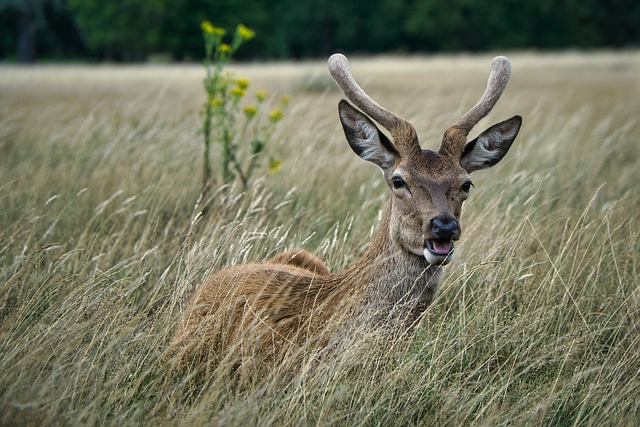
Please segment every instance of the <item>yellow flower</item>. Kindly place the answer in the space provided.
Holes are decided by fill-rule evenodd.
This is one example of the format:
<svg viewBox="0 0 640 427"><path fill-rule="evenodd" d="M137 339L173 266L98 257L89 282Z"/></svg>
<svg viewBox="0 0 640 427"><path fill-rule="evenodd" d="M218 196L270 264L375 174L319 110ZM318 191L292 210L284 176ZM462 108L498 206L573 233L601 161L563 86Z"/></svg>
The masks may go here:
<svg viewBox="0 0 640 427"><path fill-rule="evenodd" d="M257 111L257 107L253 105L249 105L244 107L243 110L246 116L250 119L254 117L256 115Z"/></svg>
<svg viewBox="0 0 640 427"><path fill-rule="evenodd" d="M259 102L260 102L264 101L268 94L265 90L258 90L256 93L256 97Z"/></svg>
<svg viewBox="0 0 640 427"><path fill-rule="evenodd" d="M281 120L283 116L283 112L281 109L277 108L273 110L268 114L268 117L271 121L275 123Z"/></svg>
<svg viewBox="0 0 640 427"><path fill-rule="evenodd" d="M270 172L274 173L279 171L282 167L282 160L272 159L269 163L268 167Z"/></svg>
<svg viewBox="0 0 640 427"><path fill-rule="evenodd" d="M239 24L236 30L238 35L244 40L248 41L254 38L256 34L255 35L255 31L249 28L242 24Z"/></svg>
<svg viewBox="0 0 640 427"><path fill-rule="evenodd" d="M212 25L210 21L206 20L202 22L200 27L203 31L208 33L213 34L214 30L214 26Z"/></svg>
<svg viewBox="0 0 640 427"><path fill-rule="evenodd" d="M210 102L212 106L216 107L220 106L224 104L224 100L219 98L212 98Z"/></svg>
<svg viewBox="0 0 640 427"><path fill-rule="evenodd" d="M235 87L231 89L231 94L237 97L241 97L240 98L245 96L245 90L240 87Z"/></svg>
<svg viewBox="0 0 640 427"><path fill-rule="evenodd" d="M291 101L291 97L289 96L281 96L280 99L279 98L281 104L286 105Z"/></svg>
<svg viewBox="0 0 640 427"><path fill-rule="evenodd" d="M219 48L221 52L226 53L230 52L231 48L231 46L225 43L222 43Z"/></svg>
<svg viewBox="0 0 640 427"><path fill-rule="evenodd" d="M226 30L222 28L216 27L212 25L210 21L206 20L201 23L201 29L206 33L218 36L223 36L226 34Z"/></svg>
<svg viewBox="0 0 640 427"><path fill-rule="evenodd" d="M235 80L235 84L240 88L243 89L247 89L249 85L250 81L246 78L239 78Z"/></svg>

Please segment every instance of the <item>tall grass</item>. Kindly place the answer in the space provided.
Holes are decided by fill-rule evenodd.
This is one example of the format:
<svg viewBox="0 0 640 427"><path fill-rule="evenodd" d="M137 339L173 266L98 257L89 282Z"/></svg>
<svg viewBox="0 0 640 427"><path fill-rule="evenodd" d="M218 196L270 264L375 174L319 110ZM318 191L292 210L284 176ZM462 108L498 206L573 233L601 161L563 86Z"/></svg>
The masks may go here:
<svg viewBox="0 0 640 427"><path fill-rule="evenodd" d="M293 92L291 111L274 137L284 167L279 173L266 175L245 194L221 189L211 195L214 206L205 218L198 216L200 140L197 111L202 101L199 67L84 67L0 68L0 423L14 425L78 424L373 425L500 425L513 424L590 425L632 425L640 423L640 375L639 210L640 54L512 55L513 79L495 111L476 130L517 113L525 118L523 130L503 163L474 177L476 189L465 205L458 260L447 268L447 279L410 340L362 336L337 353L305 354L296 367L280 366L239 386L229 381L224 369L175 371L161 359L186 300L205 273L234 263L260 261L285 248L302 245L322 256L334 271L349 264L366 248L387 194L376 170L352 154L341 134L335 109L341 94L319 81L325 64L243 66L238 70L260 86ZM489 56L353 60L352 66L368 93L415 124L424 147L437 148L440 134L483 91Z"/></svg>

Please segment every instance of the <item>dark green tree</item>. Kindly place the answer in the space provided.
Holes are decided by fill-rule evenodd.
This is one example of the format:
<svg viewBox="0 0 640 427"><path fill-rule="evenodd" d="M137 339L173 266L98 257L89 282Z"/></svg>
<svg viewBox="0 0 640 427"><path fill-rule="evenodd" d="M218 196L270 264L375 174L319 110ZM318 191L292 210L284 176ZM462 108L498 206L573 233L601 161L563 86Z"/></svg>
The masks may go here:
<svg viewBox="0 0 640 427"><path fill-rule="evenodd" d="M267 43L267 51L271 56L287 58L324 57L336 51L380 52L395 49L398 34L397 25L385 16L382 10L382 0L370 0L366 4L359 0L311 0L303 2L291 0L274 0L269 3L270 28Z"/></svg>
<svg viewBox="0 0 640 427"><path fill-rule="evenodd" d="M202 38L200 27L201 21L208 20L218 27L226 28L232 31L240 22L256 31L258 37L237 53L239 58L259 57L266 58L267 56L264 51L264 43L270 36L268 30L268 16L266 2L258 0L219 0L215 1L207 0L176 0L174 1L167 1L165 14L167 18L162 23L160 41L159 45L155 47L157 51L168 51L173 53L177 59L198 59L203 57Z"/></svg>
<svg viewBox="0 0 640 427"><path fill-rule="evenodd" d="M240 52L238 59L259 58L312 58L325 57L334 51L372 53L395 51L472 51L526 48L553 49L571 47L586 48L640 46L640 2L636 0L451 0L444 2L437 0L332 0L113 0L0 0L0 58L13 58L28 62L40 57L61 58L88 55L92 58L131 61L146 60L151 53L162 53L179 60L200 60L203 56L200 24L204 19L229 29L241 22L256 31L257 37Z"/></svg>
<svg viewBox="0 0 640 427"><path fill-rule="evenodd" d="M14 39L16 46L17 58L19 62L32 62L36 60L38 45L38 30L46 26L46 22L44 15L45 5L56 0L2 0L0 3L0 12L4 12L15 19L14 23L7 23L15 29L16 35Z"/></svg>
<svg viewBox="0 0 640 427"><path fill-rule="evenodd" d="M167 0L115 0L106 2L98 0L68 0L69 5L88 50L94 54L106 59L131 61L145 59L145 57L159 41L161 26L165 16Z"/></svg>

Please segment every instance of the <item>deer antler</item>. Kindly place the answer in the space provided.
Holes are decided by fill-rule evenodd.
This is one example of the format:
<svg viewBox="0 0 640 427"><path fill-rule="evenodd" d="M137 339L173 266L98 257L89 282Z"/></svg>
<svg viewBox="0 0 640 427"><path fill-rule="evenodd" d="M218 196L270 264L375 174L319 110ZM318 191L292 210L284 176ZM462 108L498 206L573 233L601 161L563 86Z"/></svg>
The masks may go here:
<svg viewBox="0 0 640 427"><path fill-rule="evenodd" d="M382 107L364 92L364 91L357 83L353 77L348 67L348 60L343 54L333 54L328 61L328 65L329 71L332 76L347 98L365 113L375 120L388 130L396 129L404 120L392 113Z"/></svg>
<svg viewBox="0 0 640 427"><path fill-rule="evenodd" d="M465 114L453 125L448 129L445 133L440 151L445 151L453 155L458 157L462 154L467 137L473 127L491 111L504 91L508 83L511 71L511 66L509 60L503 56L498 56L493 59L491 66L491 70L485 91L478 103Z"/></svg>

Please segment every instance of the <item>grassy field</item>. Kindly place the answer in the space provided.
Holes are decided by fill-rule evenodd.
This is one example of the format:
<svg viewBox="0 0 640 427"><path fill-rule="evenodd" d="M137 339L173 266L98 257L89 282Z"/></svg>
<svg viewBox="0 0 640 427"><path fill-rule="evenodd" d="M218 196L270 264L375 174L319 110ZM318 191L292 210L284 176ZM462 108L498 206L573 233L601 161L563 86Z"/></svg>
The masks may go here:
<svg viewBox="0 0 640 427"><path fill-rule="evenodd" d="M323 257L334 271L354 261L367 247L388 194L376 168L353 155L339 125L336 106L341 97L321 62L236 66L236 75L250 78L253 86L293 98L269 150L284 162L279 173L263 172L246 195L224 188L213 191L213 208L201 221L195 221L201 175L200 106L204 99L199 66L57 66L0 67L0 425L192 425L640 425L640 194L640 53L512 54L512 81L494 111L476 127L476 132L517 113L524 117L523 129L505 160L495 168L474 174L475 188L463 211L463 236L457 247L457 260L447 268L446 279L415 335L408 341L364 340L341 353L292 371L280 367L239 387L218 371L173 371L161 359L186 300L205 273L235 263L262 260L288 247L303 246ZM478 99L485 85L491 55L475 56L351 59L353 71L369 95L415 124L424 148L438 148L442 131Z"/></svg>

